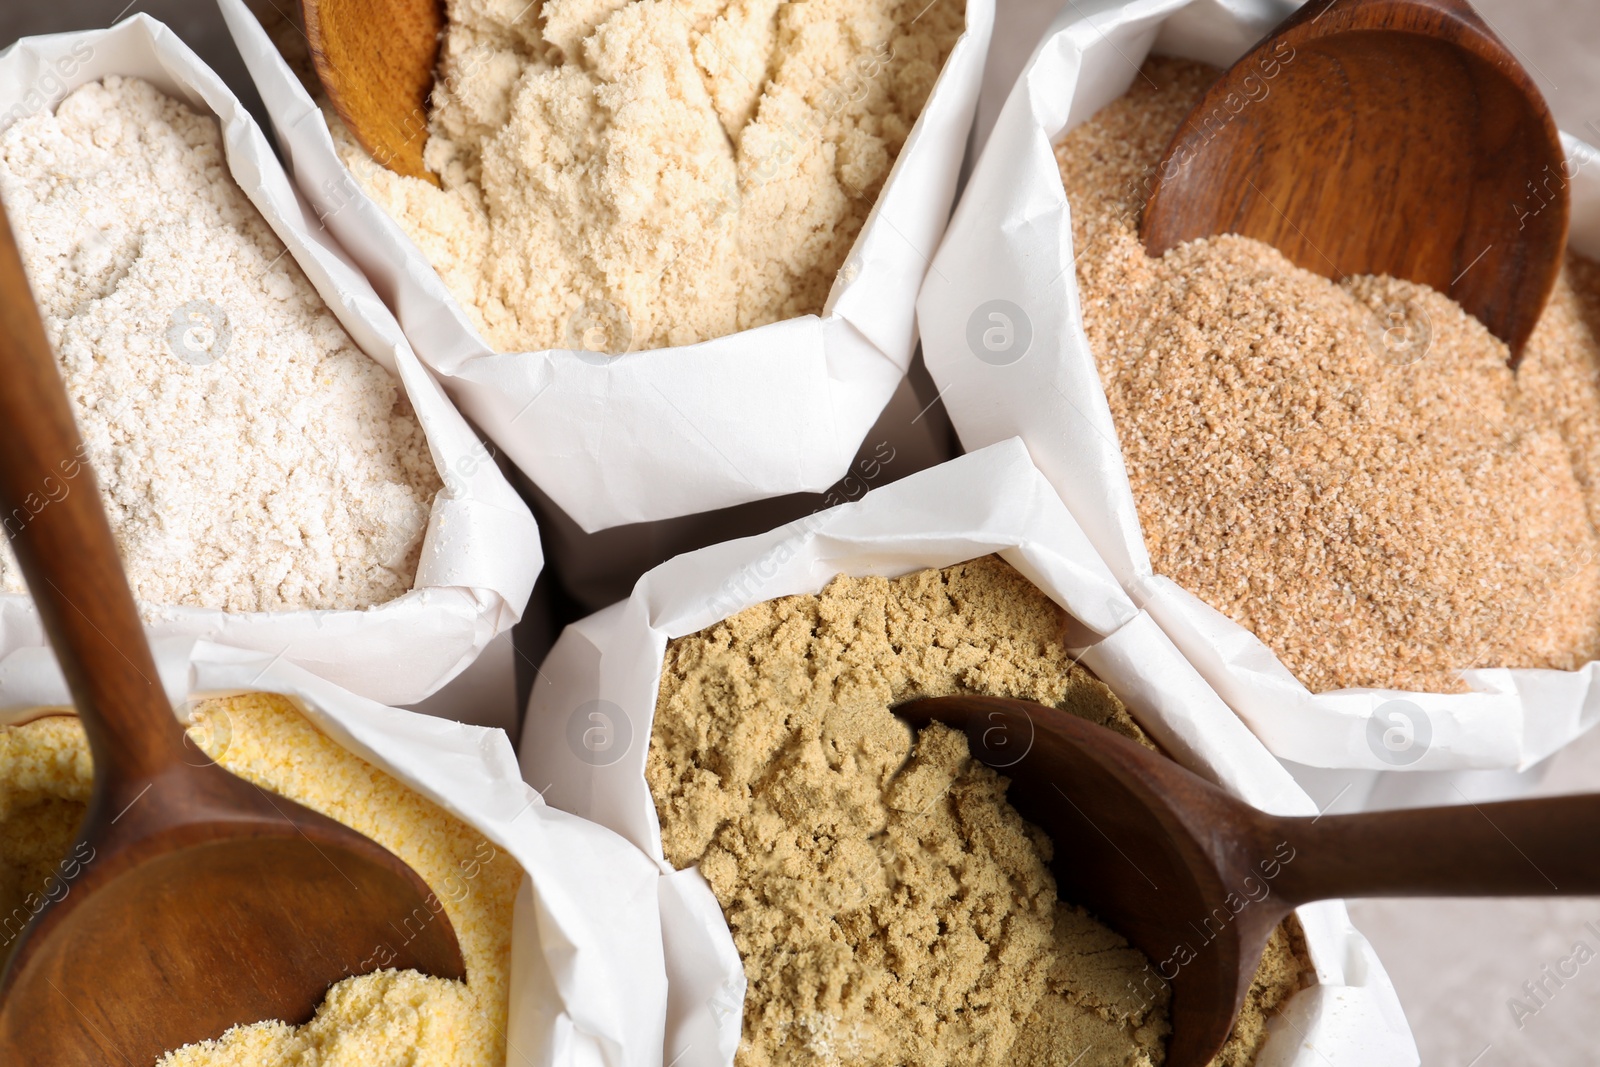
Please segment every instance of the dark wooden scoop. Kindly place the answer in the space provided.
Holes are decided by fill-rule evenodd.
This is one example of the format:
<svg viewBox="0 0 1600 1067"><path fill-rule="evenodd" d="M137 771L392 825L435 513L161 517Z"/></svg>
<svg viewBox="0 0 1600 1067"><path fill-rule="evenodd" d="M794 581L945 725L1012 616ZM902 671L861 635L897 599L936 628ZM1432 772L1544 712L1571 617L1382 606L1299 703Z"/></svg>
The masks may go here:
<svg viewBox="0 0 1600 1067"><path fill-rule="evenodd" d="M1531 896L1600 894L1600 794L1343 816L1280 818L1252 808L1158 754L1071 713L1024 701L975 697L919 700L897 708L895 713L919 728L936 719L967 733L973 755L1012 778L1007 797L1020 813L1047 832L1055 845L1054 870L1062 898L1087 907L1142 951L1172 989L1172 1025L1166 1067L1204 1067L1224 1044L1234 1024L1270 933L1296 906L1323 899L1382 896ZM1130 1003L1146 991L1129 989Z"/></svg>
<svg viewBox="0 0 1600 1067"><path fill-rule="evenodd" d="M1155 174L1140 228L1146 251L1156 257L1184 241L1231 232L1270 243L1298 266L1334 279L1363 274L1384 274L1425 284L1448 295L1508 345L1514 368L1552 290L1564 254L1570 203L1559 135L1548 108L1525 70L1464 0L1310 0L1219 78L1180 127Z"/></svg>
<svg viewBox="0 0 1600 1067"><path fill-rule="evenodd" d="M0 983L0 1064L34 1067L149 1067L167 1050L222 1035L230 1026L268 1020L307 1022L332 982L388 966L461 979L464 965L451 923L420 877L385 848L318 813L232 776L186 743L157 673L7 221L0 217L0 514L70 687L92 751L96 784L77 846L44 892L51 900L14 941ZM8 916L0 927L9 942L18 917Z"/></svg>

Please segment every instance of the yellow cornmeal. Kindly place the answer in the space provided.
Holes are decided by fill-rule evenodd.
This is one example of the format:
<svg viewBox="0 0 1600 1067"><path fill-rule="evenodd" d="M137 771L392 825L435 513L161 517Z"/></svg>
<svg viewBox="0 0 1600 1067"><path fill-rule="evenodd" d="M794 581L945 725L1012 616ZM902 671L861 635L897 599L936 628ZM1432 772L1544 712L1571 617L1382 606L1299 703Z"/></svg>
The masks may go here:
<svg viewBox="0 0 1600 1067"><path fill-rule="evenodd" d="M660 820L665 856L676 867L699 866L724 910L749 981L737 1067L849 1064L930 1067L1150 1067L1163 1061L1168 993L1140 953L1085 912L1057 900L1049 839L1006 803L1006 779L970 759L965 735L934 723L917 735L891 712L894 705L919 697L973 693L1029 699L1061 707L1150 745L1119 699L1066 653L1067 615L1011 567L992 557L895 579L838 577L821 593L766 602L668 646L646 770ZM1308 966L1293 920L1275 932L1235 1030L1216 1067L1248 1066L1265 1037L1267 1017L1301 985Z"/></svg>
<svg viewBox="0 0 1600 1067"><path fill-rule="evenodd" d="M403 1063L411 1067L501 1067L504 1063L513 903L523 874L516 862L451 815L322 735L284 698L264 693L201 701L190 734L205 752L235 774L331 817L384 845L418 872L441 901L460 942L467 975L466 984L390 970L349 979L334 986L312 1022L301 1028L274 1021L233 1029L218 1040L187 1046L165 1055L158 1067L368 1067ZM4 917L29 914L30 898L68 853L92 786L92 768L84 736L76 718L58 716L0 730L0 942L12 938Z"/></svg>

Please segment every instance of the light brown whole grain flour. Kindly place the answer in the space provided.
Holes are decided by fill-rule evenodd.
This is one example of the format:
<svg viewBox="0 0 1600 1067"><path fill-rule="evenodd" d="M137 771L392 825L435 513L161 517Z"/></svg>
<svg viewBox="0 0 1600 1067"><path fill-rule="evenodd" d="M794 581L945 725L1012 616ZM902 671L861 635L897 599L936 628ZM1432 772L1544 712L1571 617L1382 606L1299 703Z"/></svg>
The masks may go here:
<svg viewBox="0 0 1600 1067"><path fill-rule="evenodd" d="M822 593L767 602L669 645L646 770L660 819L666 858L679 868L698 864L724 909L749 980L738 1066L857 1064L932 1067L1126 1067L1163 1061L1168 992L1139 952L1081 910L1056 900L1049 838L1023 820L1004 799L1007 780L969 758L965 735L936 724L915 735L890 709L914 697L976 692L1058 705L1149 744L1114 694L1066 655L1064 612L1010 567L990 557L897 579L837 577ZM1217 1065L1242 1067L1252 1061L1270 1011L1301 984L1306 965L1288 924L1273 939L1244 1016Z"/></svg>
<svg viewBox="0 0 1600 1067"><path fill-rule="evenodd" d="M251 611L362 608L394 598L411 589L438 477L420 426L394 377L359 350L226 168L218 122L136 79L113 77L75 89L57 108L19 120L0 134L0 187L135 596L146 603ZM0 546L0 592L25 589L8 548ZM8 531L28 517L4 515Z"/></svg>
<svg viewBox="0 0 1600 1067"><path fill-rule="evenodd" d="M336 141L357 179L416 243L491 346L498 351L584 348L615 353L696 342L819 311L964 23L964 0L566 0L451 0L424 157L443 185L393 175L368 157L336 121Z"/></svg>
<svg viewBox="0 0 1600 1067"><path fill-rule="evenodd" d="M1600 655L1600 269L1571 256L1515 375L1506 366L1506 347L1452 301L1427 287L1386 278L1356 277L1337 284L1292 265L1268 245L1234 235L1189 242L1154 260L1146 256L1135 231L1150 168L1216 71L1198 64L1154 57L1127 93L1063 139L1056 151L1071 207L1082 313L1118 432L1153 567L1260 637L1313 693L1358 685L1459 692L1459 669L1496 666L1574 668Z"/></svg>

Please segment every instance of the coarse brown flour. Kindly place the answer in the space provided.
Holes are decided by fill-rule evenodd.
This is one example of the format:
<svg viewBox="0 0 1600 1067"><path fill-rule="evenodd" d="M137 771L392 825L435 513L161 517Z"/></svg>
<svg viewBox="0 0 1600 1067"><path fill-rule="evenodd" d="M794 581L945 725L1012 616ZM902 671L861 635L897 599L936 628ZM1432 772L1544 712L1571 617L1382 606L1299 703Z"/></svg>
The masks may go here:
<svg viewBox="0 0 1600 1067"><path fill-rule="evenodd" d="M1080 909L1057 900L1048 838L1021 818L1005 799L1007 780L970 759L965 736L936 724L914 734L890 709L909 698L965 693L1015 697L1061 706L1149 745L1120 700L1067 655L1065 613L1007 564L991 557L895 579L838 577L821 593L766 602L669 645L646 764L667 858L675 867L699 866L723 907L748 978L738 1066L851 1064L932 1067L1138 1067L1163 1060L1168 992L1140 953ZM1219 1067L1251 1064L1271 1010L1301 986L1307 966L1292 922L1276 932Z"/></svg>
<svg viewBox="0 0 1600 1067"><path fill-rule="evenodd" d="M438 478L422 430L394 379L357 348L226 169L218 123L136 79L114 77L77 88L55 110L22 119L0 134L0 187L136 597L149 604L222 608L238 611L365 607L394 598L411 587ZM0 590L19 593L25 587L8 548L0 552Z"/></svg>
<svg viewBox="0 0 1600 1067"><path fill-rule="evenodd" d="M1294 266L1265 244L1232 235L1190 242L1155 260L1145 255L1136 231L1145 177L1216 70L1156 57L1125 95L1063 138L1056 152L1071 207L1082 317L1110 404L1153 567L1259 636L1313 693L1358 685L1459 692L1459 669L1494 666L1576 668L1600 654L1600 266L1571 256L1515 374L1506 367L1506 347L1452 301L1429 288L1391 279L1356 276L1338 284Z"/></svg>
<svg viewBox="0 0 1600 1067"><path fill-rule="evenodd" d="M541 3L451 0L424 158L444 187L392 174L370 159L335 121L343 155L361 184L408 232L495 351L526 351L564 347L613 352L688 344L822 310L827 295L964 23L964 0L549 0Z"/></svg>

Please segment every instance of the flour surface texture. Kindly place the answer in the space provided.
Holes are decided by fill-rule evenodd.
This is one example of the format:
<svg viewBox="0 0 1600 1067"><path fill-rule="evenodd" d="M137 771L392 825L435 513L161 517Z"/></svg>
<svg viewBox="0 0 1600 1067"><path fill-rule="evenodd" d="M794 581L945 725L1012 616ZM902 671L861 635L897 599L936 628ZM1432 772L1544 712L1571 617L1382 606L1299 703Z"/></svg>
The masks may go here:
<svg viewBox="0 0 1600 1067"><path fill-rule="evenodd" d="M45 325L58 359L134 594L142 603L261 611L364 608L393 599L411 588L438 478L421 428L396 380L358 349L227 170L217 123L137 79L112 77L77 88L56 109L20 120L0 135L0 188ZM26 588L9 549L0 551L0 593Z"/></svg>
<svg viewBox="0 0 1600 1067"><path fill-rule="evenodd" d="M353 175L415 242L488 342L499 352L570 348L612 353L687 345L823 310L828 294L965 24L964 0L632 0L550 0L538 6L487 0L452 0L430 112L425 161L443 186L394 174L369 157L337 120L329 122Z"/></svg>

